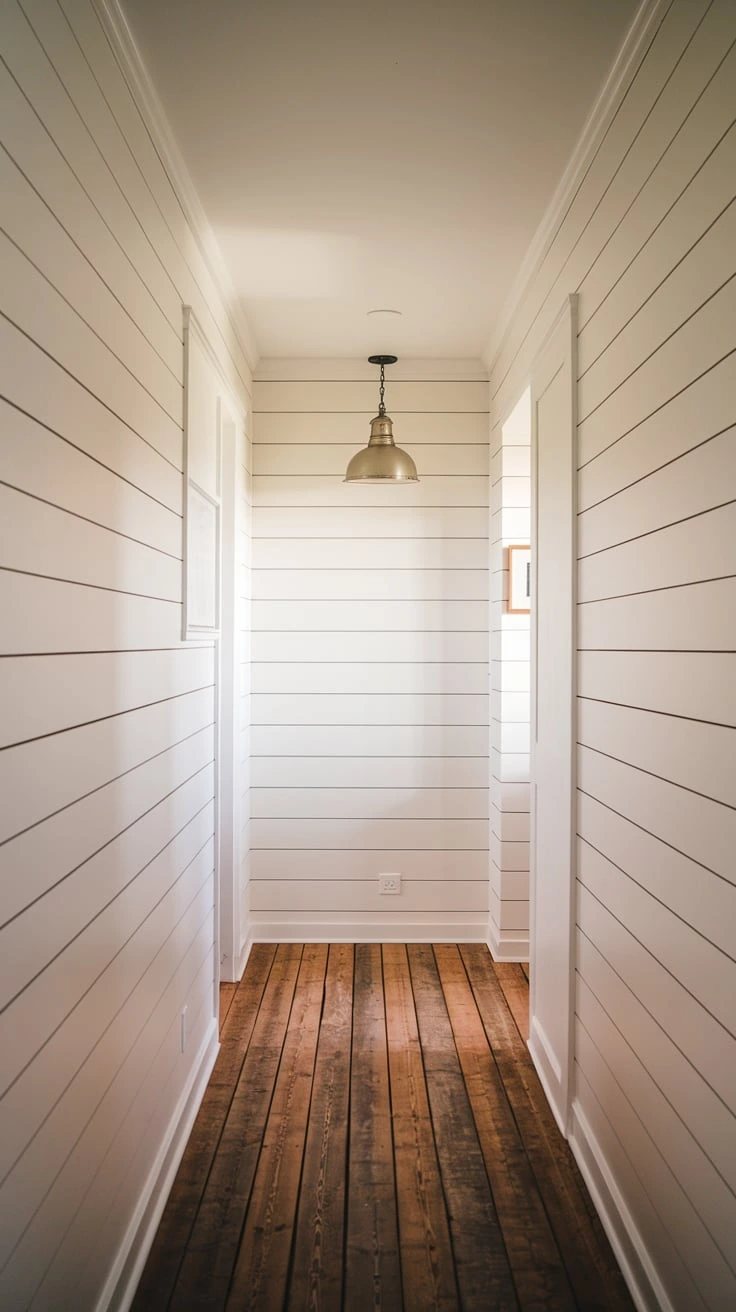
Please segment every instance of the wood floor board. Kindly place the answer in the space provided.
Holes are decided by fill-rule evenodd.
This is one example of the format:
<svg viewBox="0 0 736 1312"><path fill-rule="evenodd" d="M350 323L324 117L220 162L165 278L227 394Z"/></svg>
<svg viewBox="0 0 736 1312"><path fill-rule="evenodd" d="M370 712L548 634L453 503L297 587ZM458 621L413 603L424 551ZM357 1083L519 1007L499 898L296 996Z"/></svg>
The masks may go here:
<svg viewBox="0 0 736 1312"><path fill-rule="evenodd" d="M221 1044L213 1072L200 1107L136 1294L133 1309L167 1307L175 1286L231 1105L276 951L275 945L260 944L254 946L246 973L237 988L237 1000L231 1025L221 1037Z"/></svg>
<svg viewBox="0 0 736 1312"><path fill-rule="evenodd" d="M234 982L221 982L219 988L219 1003L220 1007L219 1018L219 1025L220 1035L222 1035L226 1019L236 993L238 985Z"/></svg>
<svg viewBox="0 0 736 1312"><path fill-rule="evenodd" d="M570 1150L560 1133L515 1020L510 1011L499 978L498 963L493 963L484 945L469 944L460 948L483 1023L533 1172L579 1308L589 1312L630 1312L632 1302Z"/></svg>
<svg viewBox="0 0 736 1312"><path fill-rule="evenodd" d="M326 945L305 945L275 1086L267 1120L248 1209L249 1221L241 1239L226 1308L245 1312L258 1308L268 1312L280 1312L285 1300L294 1227L322 1007L328 951Z"/></svg>
<svg viewBox="0 0 736 1312"><path fill-rule="evenodd" d="M568 1146L560 1135L527 1050L528 983L520 965L493 962L484 945L366 944L255 944L240 985L223 993L221 1050L133 1303L133 1312L216 1310L263 1312L560 1312L632 1312L632 1303Z"/></svg>
<svg viewBox="0 0 736 1312"><path fill-rule="evenodd" d="M458 947L439 944L434 951L458 1054L515 1283L521 1308L539 1307L554 1312L575 1312L576 1304L530 1163L480 1016Z"/></svg>
<svg viewBox="0 0 736 1312"><path fill-rule="evenodd" d="M343 1293L343 1259L345 1228L345 1183L346 1179L352 1033L354 950L351 944L338 944L330 946L325 983L324 1011L316 1057L311 1106L305 1144L291 1273L286 1307L294 1312L307 1308L319 1308L323 1312L341 1312Z"/></svg>
<svg viewBox="0 0 736 1312"><path fill-rule="evenodd" d="M453 1312L459 1305L449 1227L433 1130L407 952L405 945L391 944L383 947L383 964L401 1260L404 1312Z"/></svg>
<svg viewBox="0 0 736 1312"><path fill-rule="evenodd" d="M522 1038L526 1042L529 1038L529 1024L528 981L520 964L507 962L495 962L494 967L501 988L510 1011L514 1018Z"/></svg>
<svg viewBox="0 0 736 1312"><path fill-rule="evenodd" d="M289 944L278 947L254 1026L253 1033L221 1137L219 1151L211 1169L169 1306L182 1312L195 1308L224 1309L238 1253L287 1029L302 953L302 946Z"/></svg>
<svg viewBox="0 0 736 1312"><path fill-rule="evenodd" d="M376 1307L388 1312L402 1312L397 1209L381 947L377 944L357 944L355 954L354 1013L353 1019L346 1248L345 1261L345 1307L348 1312L365 1312Z"/></svg>
<svg viewBox="0 0 736 1312"><path fill-rule="evenodd" d="M470 1312L480 1312L489 1307L505 1312L518 1307L512 1276L493 1200L484 1161L431 945L411 945L408 951L431 1110L448 1213L461 1305Z"/></svg>

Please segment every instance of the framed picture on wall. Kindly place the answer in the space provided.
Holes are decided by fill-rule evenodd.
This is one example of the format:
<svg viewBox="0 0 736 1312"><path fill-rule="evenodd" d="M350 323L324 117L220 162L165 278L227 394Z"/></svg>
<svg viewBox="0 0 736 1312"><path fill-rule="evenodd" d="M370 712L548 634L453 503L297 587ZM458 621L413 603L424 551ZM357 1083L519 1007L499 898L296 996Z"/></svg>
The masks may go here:
<svg viewBox="0 0 736 1312"><path fill-rule="evenodd" d="M509 582L508 609L509 613L521 614L530 612L531 584L531 558L529 545L513 545L508 548L508 564Z"/></svg>

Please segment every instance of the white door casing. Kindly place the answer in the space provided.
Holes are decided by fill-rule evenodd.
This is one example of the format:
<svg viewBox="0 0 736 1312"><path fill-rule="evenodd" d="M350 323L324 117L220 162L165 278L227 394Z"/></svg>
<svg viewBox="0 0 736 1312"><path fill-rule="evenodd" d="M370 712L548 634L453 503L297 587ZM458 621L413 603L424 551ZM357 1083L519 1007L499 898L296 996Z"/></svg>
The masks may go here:
<svg viewBox="0 0 736 1312"><path fill-rule="evenodd" d="M574 980L574 870L576 619L576 296L568 297L534 362L531 380L532 414L532 503L531 526L532 589L531 616L531 774L530 929L531 978L530 995L530 1051L561 1130L567 1135L572 1084Z"/></svg>

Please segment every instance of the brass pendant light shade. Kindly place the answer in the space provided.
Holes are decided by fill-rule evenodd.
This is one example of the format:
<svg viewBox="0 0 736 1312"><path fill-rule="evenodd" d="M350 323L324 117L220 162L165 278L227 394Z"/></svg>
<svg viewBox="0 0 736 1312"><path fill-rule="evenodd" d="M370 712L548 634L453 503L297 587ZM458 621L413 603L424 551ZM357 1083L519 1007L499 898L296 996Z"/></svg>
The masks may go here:
<svg viewBox="0 0 736 1312"><path fill-rule="evenodd" d="M358 452L349 462L344 482L384 483L419 482L415 463L407 453L396 446L393 435L391 418L386 414L384 399L384 365L396 363L397 357L391 355L369 356L369 363L381 365L379 413L371 420L370 438L367 447Z"/></svg>

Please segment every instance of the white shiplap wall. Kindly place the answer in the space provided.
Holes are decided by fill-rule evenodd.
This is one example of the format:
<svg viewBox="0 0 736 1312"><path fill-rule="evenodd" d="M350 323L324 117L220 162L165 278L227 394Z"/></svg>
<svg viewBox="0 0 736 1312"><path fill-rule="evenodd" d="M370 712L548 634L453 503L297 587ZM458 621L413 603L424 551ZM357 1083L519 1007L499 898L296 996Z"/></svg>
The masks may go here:
<svg viewBox="0 0 736 1312"><path fill-rule="evenodd" d="M508 547L513 544L530 544L530 452L531 398L527 388L507 416L498 419L491 432L490 551L491 587L491 835L489 945L496 960L527 960L529 951L530 669L530 615L509 613Z"/></svg>
<svg viewBox="0 0 736 1312"><path fill-rule="evenodd" d="M491 373L494 414L502 415L528 380L532 359L566 294L579 291L578 568L578 824L575 1095L571 1137L644 1306L717 1312L736 1306L736 824L736 668L736 204L736 9L731 0L676 0L658 5L606 128L581 172L505 333Z"/></svg>
<svg viewBox="0 0 736 1312"><path fill-rule="evenodd" d="M215 1052L214 719L216 670L213 645L181 643L182 467L182 304L192 304L235 394L244 405L249 373L224 304L95 9L87 0L9 0L0 8L0 115L4 148L0 160L0 480L2 659L0 663L0 1067L0 1305L7 1309L92 1309L126 1287L146 1202L166 1179L166 1155ZM181 1052L181 1014L186 1007L186 1045Z"/></svg>
<svg viewBox="0 0 736 1312"><path fill-rule="evenodd" d="M255 934L265 937L486 937L488 897L488 384L482 364L402 362L387 371L387 409L394 419L396 440L415 456L421 482L413 487L351 487L341 482L349 457L366 442L378 397L377 370L363 361L271 361L261 365L254 388L254 468L251 920ZM400 873L403 881L401 896L378 896L378 873Z"/></svg>

